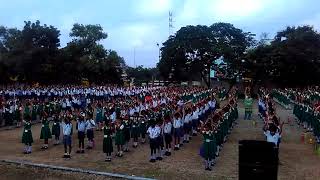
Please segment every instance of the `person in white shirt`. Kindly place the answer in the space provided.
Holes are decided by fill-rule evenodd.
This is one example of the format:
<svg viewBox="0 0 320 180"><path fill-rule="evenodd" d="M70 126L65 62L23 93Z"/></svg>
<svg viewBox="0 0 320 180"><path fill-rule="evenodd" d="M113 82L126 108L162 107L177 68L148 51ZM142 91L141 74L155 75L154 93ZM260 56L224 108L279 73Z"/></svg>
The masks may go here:
<svg viewBox="0 0 320 180"><path fill-rule="evenodd" d="M163 124L162 120L156 120L158 121L156 125L156 128L159 133L158 137L157 138L157 151L158 151L156 160L160 160L164 159L162 158L164 153L163 148L164 150L163 135Z"/></svg>
<svg viewBox="0 0 320 180"><path fill-rule="evenodd" d="M274 144L276 148L276 154L279 161L278 155L279 151L279 145L281 137L282 129L284 122L282 122L278 129L277 125L271 124L270 125L266 124L263 129L264 130L264 134L266 137L266 141Z"/></svg>
<svg viewBox="0 0 320 180"><path fill-rule="evenodd" d="M181 115L178 113L177 112L174 116L173 124L174 132L174 143L175 145L174 150L179 150L180 146L180 138L181 134L180 130L181 124Z"/></svg>
<svg viewBox="0 0 320 180"><path fill-rule="evenodd" d="M88 118L86 121L86 129L88 141L88 144L87 149L92 149L94 146L94 130L96 127L95 121L93 120L93 116L94 115L90 114L89 113Z"/></svg>
<svg viewBox="0 0 320 180"><path fill-rule="evenodd" d="M183 142L185 143L189 143L189 133L190 135L189 127L189 123L191 120L191 110L189 109L187 109L185 113L187 114L184 117L184 122L183 120L184 125L183 123L184 133Z"/></svg>
<svg viewBox="0 0 320 180"><path fill-rule="evenodd" d="M197 107L194 106L193 109L192 116L191 120L192 118L192 134L193 136L197 136L197 131L198 121L199 115L198 111L199 112Z"/></svg>
<svg viewBox="0 0 320 180"><path fill-rule="evenodd" d="M149 136L150 141L150 145L151 153L150 162L155 162L156 160L156 156L155 158L157 146L157 137L158 137L160 133L158 128L156 128L155 124L155 120L149 120L150 125L152 125L148 128L147 132Z"/></svg>
<svg viewBox="0 0 320 180"><path fill-rule="evenodd" d="M85 114L82 112L81 111L79 119L77 121L78 138L79 142L79 149L75 152L78 153L84 153L84 141L85 137L86 123L84 119L85 118Z"/></svg>
<svg viewBox="0 0 320 180"><path fill-rule="evenodd" d="M171 154L171 150L172 134L172 125L171 120L169 115L165 115L164 118L165 123L164 126L164 130L165 146L166 150L165 154L166 156L170 156Z"/></svg>
<svg viewBox="0 0 320 180"><path fill-rule="evenodd" d="M72 136L71 138L72 132L72 128L71 117L69 116L65 118L65 122L62 122L63 139L64 149L65 155L64 153L64 158L69 158L72 156L70 156L72 148ZM68 152L68 148L69 146L69 150Z"/></svg>

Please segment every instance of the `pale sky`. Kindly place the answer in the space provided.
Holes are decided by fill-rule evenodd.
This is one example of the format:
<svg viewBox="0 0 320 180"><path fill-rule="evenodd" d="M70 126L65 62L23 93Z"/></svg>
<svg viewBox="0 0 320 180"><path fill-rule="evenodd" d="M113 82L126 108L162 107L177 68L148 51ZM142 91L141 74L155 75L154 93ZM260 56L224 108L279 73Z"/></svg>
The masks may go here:
<svg viewBox="0 0 320 180"><path fill-rule="evenodd" d="M169 11L173 11L173 33L183 26L200 24L205 25L210 25L216 22L229 22L242 29L257 34L257 39L262 32L268 33L270 38L278 31L283 29L287 26L308 24L313 26L320 31L320 0L89 0L0 0L0 25L22 28L25 20L29 20L33 21L40 20L42 24L55 25L61 32L61 47L64 47L70 39L69 34L71 28L74 23L90 24L100 24L108 34L108 38L101 43L107 48L116 50L119 54L125 58L127 64L133 66L134 62L134 47L135 49L135 65L143 65L146 67L154 67L158 61L158 50L157 43L161 44L167 39L169 34L168 21Z"/></svg>

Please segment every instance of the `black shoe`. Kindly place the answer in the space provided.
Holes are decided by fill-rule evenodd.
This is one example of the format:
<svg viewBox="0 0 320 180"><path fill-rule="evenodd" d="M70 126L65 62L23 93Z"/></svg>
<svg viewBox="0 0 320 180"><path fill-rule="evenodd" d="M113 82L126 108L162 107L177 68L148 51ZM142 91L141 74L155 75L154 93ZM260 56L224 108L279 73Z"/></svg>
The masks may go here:
<svg viewBox="0 0 320 180"><path fill-rule="evenodd" d="M170 156L168 155L169 153L167 150L165 153L166 156Z"/></svg>
<svg viewBox="0 0 320 180"><path fill-rule="evenodd" d="M44 150L45 148L45 146L42 146L41 149Z"/></svg>
<svg viewBox="0 0 320 180"><path fill-rule="evenodd" d="M155 159L151 159L151 160L149 161L153 163L157 161Z"/></svg>
<svg viewBox="0 0 320 180"><path fill-rule="evenodd" d="M189 140L193 139L191 138L193 137L189 137Z"/></svg>
<svg viewBox="0 0 320 180"><path fill-rule="evenodd" d="M28 154L28 152L26 151L24 151L23 154Z"/></svg>
<svg viewBox="0 0 320 180"><path fill-rule="evenodd" d="M86 152L83 150L81 150L82 155L84 153Z"/></svg>
<svg viewBox="0 0 320 180"><path fill-rule="evenodd" d="M192 136L197 136L196 132L195 134L194 132Z"/></svg>
<svg viewBox="0 0 320 180"><path fill-rule="evenodd" d="M207 168L206 166L205 170L209 170L208 166Z"/></svg>
<svg viewBox="0 0 320 180"><path fill-rule="evenodd" d="M76 153L81 153L81 151L79 150L77 150Z"/></svg>
<svg viewBox="0 0 320 180"><path fill-rule="evenodd" d="M186 143L189 143L189 140L187 140Z"/></svg>
<svg viewBox="0 0 320 180"><path fill-rule="evenodd" d="M180 147L184 146L183 145L183 143L180 143Z"/></svg>
<svg viewBox="0 0 320 180"><path fill-rule="evenodd" d="M171 152L168 152L168 156L171 156Z"/></svg>
<svg viewBox="0 0 320 180"><path fill-rule="evenodd" d="M127 149L125 149L124 152L129 152L129 150Z"/></svg>
<svg viewBox="0 0 320 180"><path fill-rule="evenodd" d="M161 157L157 157L157 161L158 160L160 161L164 159Z"/></svg>
<svg viewBox="0 0 320 180"><path fill-rule="evenodd" d="M212 168L208 168L208 171L212 171Z"/></svg>
<svg viewBox="0 0 320 180"><path fill-rule="evenodd" d="M174 147L175 152L177 149L178 151L178 147Z"/></svg>

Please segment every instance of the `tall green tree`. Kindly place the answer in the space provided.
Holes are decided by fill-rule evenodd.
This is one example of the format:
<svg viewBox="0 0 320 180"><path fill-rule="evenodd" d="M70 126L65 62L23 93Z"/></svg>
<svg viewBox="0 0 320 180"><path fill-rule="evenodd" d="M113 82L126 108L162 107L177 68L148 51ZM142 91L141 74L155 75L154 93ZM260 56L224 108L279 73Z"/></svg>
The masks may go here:
<svg viewBox="0 0 320 180"><path fill-rule="evenodd" d="M41 25L39 21L34 22L26 21L24 26L21 31L13 28L1 28L2 43L1 47L3 63L7 66L9 76L19 76L19 79L29 82L34 81L44 82L49 81L54 77L54 59L58 52L60 31L53 26Z"/></svg>
<svg viewBox="0 0 320 180"><path fill-rule="evenodd" d="M299 26L297 27L287 27L285 30L279 31L270 43L271 44L260 45L250 51L247 56L248 64L247 68L253 70L255 77L262 81L268 80L283 85L295 85L318 84L320 83L320 72L320 34L311 27L309 26Z"/></svg>
<svg viewBox="0 0 320 180"><path fill-rule="evenodd" d="M182 80L201 79L205 81L208 86L210 86L210 80L209 76L211 68L218 68L215 61L222 57L227 61L226 72L228 69L230 75L234 75L235 72L239 73L238 68L242 64L240 63L246 49L254 44L253 34L248 32L244 32L240 29L236 28L231 24L227 23L215 23L209 27L200 25L196 26L186 26L177 31L176 34L163 43L163 47L161 49L161 59L158 65L160 72L167 79L169 74L173 75L175 80Z"/></svg>

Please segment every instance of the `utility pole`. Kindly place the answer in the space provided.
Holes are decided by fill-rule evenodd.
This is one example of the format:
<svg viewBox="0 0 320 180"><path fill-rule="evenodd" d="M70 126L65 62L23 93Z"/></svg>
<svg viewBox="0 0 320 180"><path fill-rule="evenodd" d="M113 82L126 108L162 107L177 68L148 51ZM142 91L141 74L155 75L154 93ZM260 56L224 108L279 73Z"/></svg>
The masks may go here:
<svg viewBox="0 0 320 180"><path fill-rule="evenodd" d="M135 52L136 48L135 45L133 51L134 49L134 68L136 68L135 55L137 54Z"/></svg>

